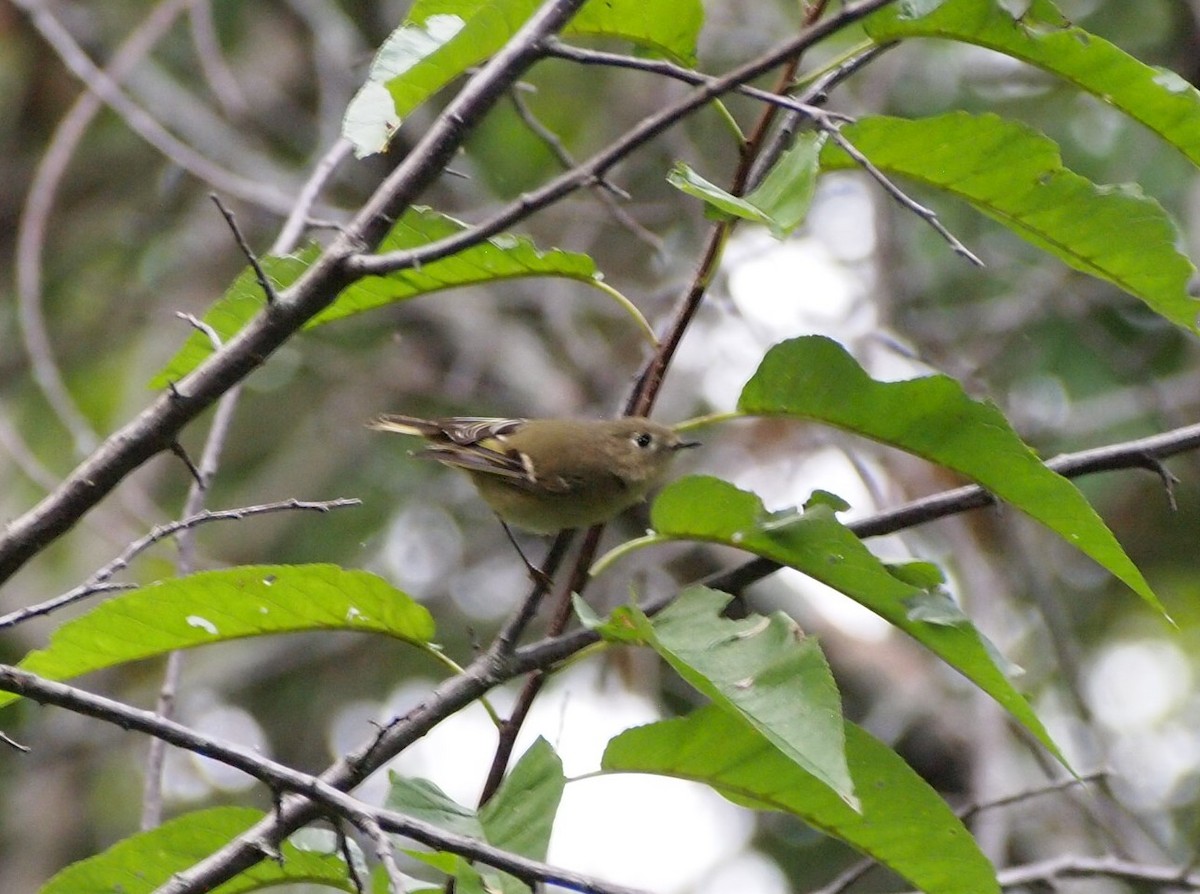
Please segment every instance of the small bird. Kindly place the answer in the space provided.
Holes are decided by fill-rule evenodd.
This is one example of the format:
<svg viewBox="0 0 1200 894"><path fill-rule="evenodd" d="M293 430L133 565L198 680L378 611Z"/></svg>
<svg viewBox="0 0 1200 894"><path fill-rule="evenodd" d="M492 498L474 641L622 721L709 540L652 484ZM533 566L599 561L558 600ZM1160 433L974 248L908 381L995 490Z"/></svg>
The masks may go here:
<svg viewBox="0 0 1200 894"><path fill-rule="evenodd" d="M467 472L482 498L504 523L539 533L552 533L565 529L588 527L607 521L641 500L661 481L677 451L698 446L698 442L684 440L671 428L638 416L599 421L564 419L512 419L477 417L454 417L430 420L401 415L382 415L368 424L373 429L423 437L427 445L415 454Z"/></svg>

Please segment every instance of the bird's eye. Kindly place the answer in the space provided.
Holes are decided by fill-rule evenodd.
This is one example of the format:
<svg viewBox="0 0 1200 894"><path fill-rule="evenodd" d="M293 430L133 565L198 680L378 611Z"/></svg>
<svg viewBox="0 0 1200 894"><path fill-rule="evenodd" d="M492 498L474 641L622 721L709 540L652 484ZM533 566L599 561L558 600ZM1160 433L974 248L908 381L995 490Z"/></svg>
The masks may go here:
<svg viewBox="0 0 1200 894"><path fill-rule="evenodd" d="M653 437L650 433L642 432L634 435L633 440L636 445L641 448L648 448L653 442Z"/></svg>

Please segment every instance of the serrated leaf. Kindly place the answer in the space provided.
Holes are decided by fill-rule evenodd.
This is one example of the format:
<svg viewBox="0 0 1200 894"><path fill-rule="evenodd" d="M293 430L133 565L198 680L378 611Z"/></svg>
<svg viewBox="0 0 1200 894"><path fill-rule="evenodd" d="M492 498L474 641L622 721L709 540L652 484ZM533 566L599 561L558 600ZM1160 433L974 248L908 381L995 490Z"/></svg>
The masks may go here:
<svg viewBox="0 0 1200 894"><path fill-rule="evenodd" d="M851 806L857 803L845 760L840 699L833 677L814 637L805 637L793 621L781 612L733 622L718 615L729 599L728 595L698 586L685 590L663 611L650 620L635 605L616 609L611 620L599 628L602 635L624 642L636 641L654 648L689 684L727 710L738 715L784 755L801 766Z"/></svg>
<svg viewBox="0 0 1200 894"><path fill-rule="evenodd" d="M594 285L601 279L594 263L587 255L555 249L539 249L528 237L501 234L462 251L414 269L360 279L340 293L336 301L306 324L306 330L352 315L440 290L519 277L552 276L572 279ZM203 317L224 342L234 335L265 306L266 299L248 267ZM467 225L425 207L415 206L406 211L379 246L381 252L413 248L439 241L461 232ZM205 334L195 331L163 370L151 382L151 387L163 387L184 377L212 353L211 342ZM280 289L295 281L319 254L318 248L310 247L290 258L262 258L263 266Z"/></svg>
<svg viewBox="0 0 1200 894"><path fill-rule="evenodd" d="M945 38L988 48L1038 67L1068 81L1148 127L1191 160L1200 166L1200 91L1173 72L1146 65L1101 37L1069 24L1050 2L1033 3L1018 20L993 0L946 0L939 9L922 17L902 16L896 8L886 7L864 20L865 31L879 44L908 37Z"/></svg>
<svg viewBox="0 0 1200 894"><path fill-rule="evenodd" d="M551 276L571 279L593 285L601 279L594 262L588 255L554 248L541 250L529 237L511 234L500 234L447 257L410 269L384 275L365 277L344 290L333 303L305 326L310 328L410 298L451 288L517 278ZM415 206L409 209L392 228L379 247L381 253L420 247L454 236L468 228L462 222L424 207Z"/></svg>
<svg viewBox="0 0 1200 894"><path fill-rule="evenodd" d="M243 566L157 582L116 596L54 631L46 648L28 654L17 666L51 680L62 680L107 667L203 645L254 636L314 630L338 630L380 633L418 644L429 643L435 632L430 612L380 577L363 571L348 571L332 564ZM0 693L0 707L19 698L10 693Z"/></svg>
<svg viewBox="0 0 1200 894"><path fill-rule="evenodd" d="M193 812L171 820L152 830L136 834L118 842L100 854L75 863L58 873L39 890L39 894L148 894L167 882L171 876L192 866L247 830L266 815L259 811L245 808L224 807ZM240 894L284 883L310 883L347 892L355 892L340 852L325 853L285 841L280 850L281 860L262 860L215 890L221 894Z"/></svg>
<svg viewBox="0 0 1200 894"><path fill-rule="evenodd" d="M390 35L377 54L366 83L350 103L343 124L343 135L351 141L360 157L384 150L403 118L455 78L487 59L509 40L539 5L537 0L420 0L412 6L404 24ZM581 35L622 39L688 66L694 64L696 41L704 19L700 0L591 0L563 30L564 36Z"/></svg>
<svg viewBox="0 0 1200 894"><path fill-rule="evenodd" d="M936 793L892 751L858 727L846 722L844 733L848 764L860 799L860 813L850 809L823 784L769 746L734 717L710 705L686 717L656 723L626 731L609 742L602 764L606 771L662 774L706 784L736 803L762 810L777 810L795 815L814 827L844 841L894 871L926 894L991 894L999 891L994 869L963 826Z"/></svg>
<svg viewBox="0 0 1200 894"><path fill-rule="evenodd" d="M651 521L656 533L673 538L706 540L733 546L792 567L838 590L912 636L990 695L1065 764L1061 752L1024 698L1015 689L995 660L995 648L964 618L961 624L930 623L910 616L910 605L927 597L927 590L904 581L874 556L856 536L839 522L827 506L817 505L805 512L768 513L757 496L713 477L692 476L678 480L663 490L652 506Z"/></svg>
<svg viewBox="0 0 1200 894"><path fill-rule="evenodd" d="M1074 269L1116 285L1177 325L1196 333L1200 302L1190 296L1188 286L1196 267L1176 247L1182 241L1176 227L1160 204L1142 194L1138 185L1098 185L1064 167L1056 144L1030 127L989 114L979 115L958 112L917 121L885 117L867 118L844 128L842 134L876 166L889 175L899 175L954 195ZM821 154L821 165L827 170L851 168L857 166L843 150L829 142Z"/></svg>
<svg viewBox="0 0 1200 894"><path fill-rule="evenodd" d="M1115 575L1165 617L1165 610L1135 565L1078 489L1067 479L1050 470L1017 435L994 404L972 400L955 380L941 374L896 382L875 382L838 343L823 337L812 336L789 340L772 348L739 396L738 409L747 414L787 416L824 422L898 448L964 474L998 497L1039 521Z"/></svg>

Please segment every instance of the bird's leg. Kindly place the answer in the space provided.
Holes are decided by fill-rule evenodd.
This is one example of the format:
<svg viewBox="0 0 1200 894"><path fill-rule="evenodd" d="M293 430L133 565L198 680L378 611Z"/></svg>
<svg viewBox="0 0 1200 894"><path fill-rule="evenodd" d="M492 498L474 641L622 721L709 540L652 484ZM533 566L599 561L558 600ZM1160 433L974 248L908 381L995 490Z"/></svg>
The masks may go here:
<svg viewBox="0 0 1200 894"><path fill-rule="evenodd" d="M533 583L548 592L551 588L553 583L553 579L540 568L536 566L526 557L509 525L497 515L497 517L508 539L520 557Z"/></svg>

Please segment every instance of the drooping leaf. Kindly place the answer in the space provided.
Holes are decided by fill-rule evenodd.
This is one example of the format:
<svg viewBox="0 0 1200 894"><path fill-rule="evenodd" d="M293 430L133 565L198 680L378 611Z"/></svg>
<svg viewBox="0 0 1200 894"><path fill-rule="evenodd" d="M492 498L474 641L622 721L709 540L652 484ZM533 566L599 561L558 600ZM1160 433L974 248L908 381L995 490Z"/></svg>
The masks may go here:
<svg viewBox="0 0 1200 894"><path fill-rule="evenodd" d="M759 209L767 216L772 235L780 239L793 232L806 217L814 196L819 165L819 153L827 138L822 133L803 133L797 137L794 145L780 157L759 186L745 197L748 202Z"/></svg>
<svg viewBox="0 0 1200 894"><path fill-rule="evenodd" d="M1069 480L1049 470L1013 430L993 404L972 400L956 381L941 374L897 382L874 381L842 347L828 338L813 336L789 340L773 347L741 393L738 409L747 414L787 416L824 422L912 453L968 476L999 498L1036 519L1114 574L1162 614L1166 614L1147 582L1085 498Z"/></svg>
<svg viewBox="0 0 1200 894"><path fill-rule="evenodd" d="M52 878L39 890L39 894L148 894L167 882L171 876L192 866L247 830L266 815L260 811L246 808L222 807L193 812L173 819L152 830L136 834L120 841L101 853L68 866ZM222 894L240 894L282 884L318 884L331 889L353 893L355 889L336 843L327 852L286 841L280 849L280 859L260 861L216 889Z"/></svg>
<svg viewBox="0 0 1200 894"><path fill-rule="evenodd" d="M52 680L62 680L115 665L203 645L254 636L313 630L336 630L380 633L418 644L429 643L435 633L431 615L422 606L378 576L329 564L244 566L162 581L118 595L54 631L47 647L29 654L17 666ZM18 699L12 693L0 693L0 707Z"/></svg>
<svg viewBox="0 0 1200 894"><path fill-rule="evenodd" d="M676 162L668 174L667 183L685 193L705 202L711 215L719 218L736 217L769 226L771 221L766 213L743 198L737 197L704 178L684 162Z"/></svg>
<svg viewBox="0 0 1200 894"><path fill-rule="evenodd" d="M553 825L566 783L561 760L552 747L544 738L538 737L534 744L522 755L493 797L479 810L479 817L489 843L504 850L536 860L545 861Z"/></svg>
<svg viewBox="0 0 1200 894"><path fill-rule="evenodd" d="M846 753L855 788L860 798L860 812L851 809L823 784L751 732L738 719L714 706L707 706L686 717L656 723L626 731L609 742L602 764L606 771L662 774L706 784L736 803L759 809L786 812L849 844L884 865L927 894L988 894L999 891L995 872L970 835L934 790L891 750L854 724L845 723Z"/></svg>
<svg viewBox="0 0 1200 894"><path fill-rule="evenodd" d="M735 217L767 226L776 238L784 238L802 222L808 211L815 189L818 153L824 137L816 134L807 134L799 138L795 146L783 155L756 189L744 197L738 197L705 179L685 163L677 162L668 174L668 183L683 192L705 202L711 215L718 218Z"/></svg>
<svg viewBox="0 0 1200 894"><path fill-rule="evenodd" d="M1143 195L1137 185L1100 186L1064 167L1056 144L1028 126L994 116L957 112L931 118L911 120L883 117L866 118L844 128L842 134L879 169L890 176L902 176L956 196L1074 269L1117 285L1175 324L1196 333L1200 302L1190 296L1188 286L1196 267L1176 248L1181 240L1177 229L1159 203ZM826 170L854 168L857 164L839 147L830 142L821 153L821 165Z"/></svg>
<svg viewBox="0 0 1200 894"><path fill-rule="evenodd" d="M651 521L656 534L672 538L704 540L733 546L792 567L838 590L912 636L985 691L1063 762L1063 755L1025 699L1016 690L996 661L995 650L964 615L954 624L945 623L945 615L932 620L913 610L929 601L929 590L903 579L876 558L856 536L838 521L829 506L819 503L804 512L768 513L757 496L715 478L694 475L674 482L661 493L652 506Z"/></svg>
<svg viewBox="0 0 1200 894"><path fill-rule="evenodd" d="M857 804L845 758L840 697L828 666L814 638L804 636L792 620L781 613L735 621L719 617L729 596L698 586L685 590L670 606L650 620L636 606L622 606L599 629L602 635L623 642L637 642L654 648L686 681L723 708L737 714L765 740L828 787L849 805Z"/></svg>

